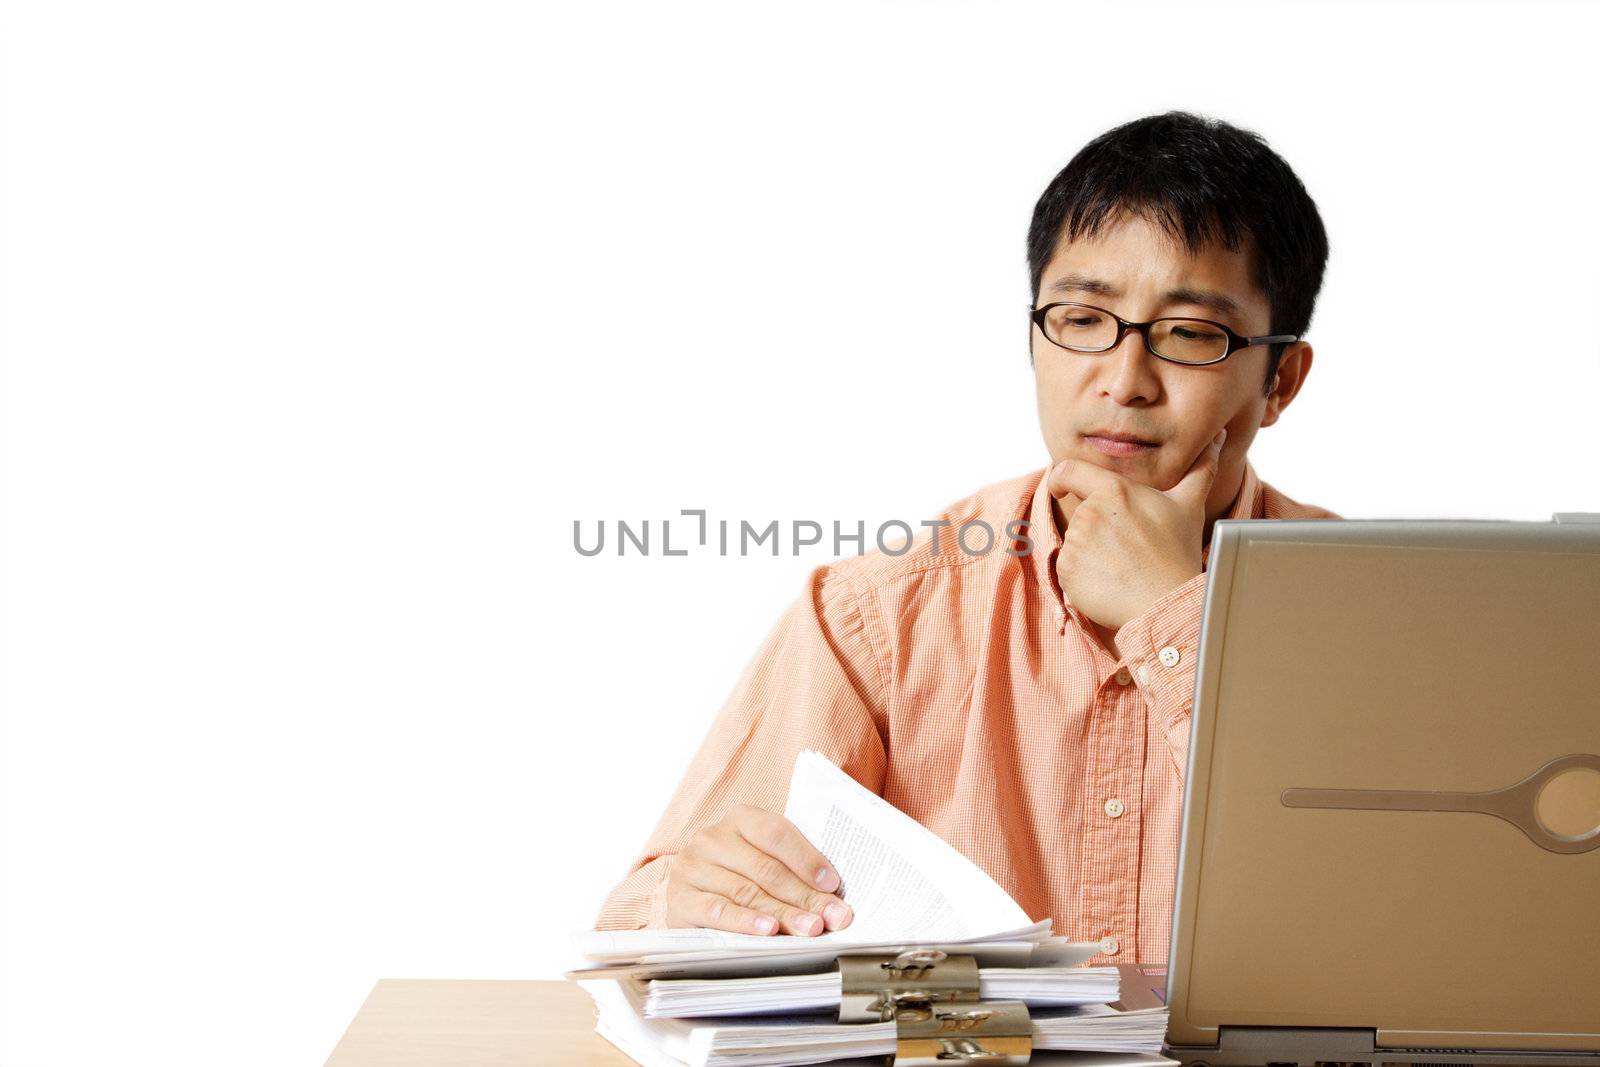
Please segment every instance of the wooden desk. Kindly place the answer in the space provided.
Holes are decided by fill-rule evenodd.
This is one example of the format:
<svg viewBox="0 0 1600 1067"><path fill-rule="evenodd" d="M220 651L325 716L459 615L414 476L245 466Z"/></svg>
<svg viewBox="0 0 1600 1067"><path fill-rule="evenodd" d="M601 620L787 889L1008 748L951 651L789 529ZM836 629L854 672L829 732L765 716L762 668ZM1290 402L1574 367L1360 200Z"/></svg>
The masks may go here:
<svg viewBox="0 0 1600 1067"><path fill-rule="evenodd" d="M329 1058L326 1067L525 1067L561 1064L580 1067L633 1067L633 1062L594 1032L593 1002L581 988L564 981L441 981L380 979Z"/></svg>

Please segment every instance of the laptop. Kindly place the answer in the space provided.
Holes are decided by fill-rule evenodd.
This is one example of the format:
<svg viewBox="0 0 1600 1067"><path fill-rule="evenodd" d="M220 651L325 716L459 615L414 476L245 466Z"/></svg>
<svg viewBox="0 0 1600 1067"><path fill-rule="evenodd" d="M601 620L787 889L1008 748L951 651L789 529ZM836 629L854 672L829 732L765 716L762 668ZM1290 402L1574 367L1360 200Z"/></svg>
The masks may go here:
<svg viewBox="0 0 1600 1067"><path fill-rule="evenodd" d="M1167 1054L1196 1067L1427 1067L1495 1063L1600 1066L1600 515L1558 515L1555 521L1219 521L1214 528L1201 637L1166 997L1171 1010Z"/></svg>

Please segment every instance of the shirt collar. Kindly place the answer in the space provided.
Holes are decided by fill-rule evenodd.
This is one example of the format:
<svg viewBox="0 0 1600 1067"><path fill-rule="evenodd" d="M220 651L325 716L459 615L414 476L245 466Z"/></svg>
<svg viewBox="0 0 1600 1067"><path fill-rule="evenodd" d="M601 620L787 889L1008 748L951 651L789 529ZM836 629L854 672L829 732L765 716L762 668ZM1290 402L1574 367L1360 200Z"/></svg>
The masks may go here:
<svg viewBox="0 0 1600 1067"><path fill-rule="evenodd" d="M1066 607L1056 574L1056 560L1062 544L1061 537L1055 526L1051 506L1052 500L1046 484L1051 467L1046 467L1038 476L1027 516L1028 526L1027 533L1032 545L1029 557L1039 589L1049 591L1060 622L1064 623ZM1247 458L1239 492L1229 509L1222 517L1226 519L1264 518L1265 498L1259 478ZM1202 568L1209 562L1209 542L1202 551Z"/></svg>

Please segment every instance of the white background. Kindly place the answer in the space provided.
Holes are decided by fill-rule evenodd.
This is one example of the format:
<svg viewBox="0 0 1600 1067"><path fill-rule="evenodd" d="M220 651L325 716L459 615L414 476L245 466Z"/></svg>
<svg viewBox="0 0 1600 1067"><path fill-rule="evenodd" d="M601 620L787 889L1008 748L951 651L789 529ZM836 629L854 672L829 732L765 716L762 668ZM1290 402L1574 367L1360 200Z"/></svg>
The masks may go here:
<svg viewBox="0 0 1600 1067"><path fill-rule="evenodd" d="M661 519L698 506L728 519L919 520L974 489L1043 465L1027 355L1025 234L1035 197L1085 140L1130 117L1182 106L1259 130L1293 164L1322 208L1333 246L1306 391L1251 452L1260 474L1291 496L1347 515L1547 518L1552 510L1600 510L1592 423L1600 373L1595 8L1530 4L1150 5L876 3L798 5L334 3L11 5L4 30L4 945L0 1062L16 1064L320 1064L378 977L554 977L568 961L564 930L584 924L630 861L747 658L830 546L794 557L579 557L572 521Z"/></svg>

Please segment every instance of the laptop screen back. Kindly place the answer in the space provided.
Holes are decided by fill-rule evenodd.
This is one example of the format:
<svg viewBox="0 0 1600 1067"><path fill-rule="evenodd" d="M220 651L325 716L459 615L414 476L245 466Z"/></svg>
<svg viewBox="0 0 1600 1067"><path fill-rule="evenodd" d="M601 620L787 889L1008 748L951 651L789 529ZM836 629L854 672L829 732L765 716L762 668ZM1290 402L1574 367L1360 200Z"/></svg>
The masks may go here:
<svg viewBox="0 0 1600 1067"><path fill-rule="evenodd" d="M1172 1045L1215 1044L1221 1025L1376 1028L1379 1047L1600 1050L1600 660L1600 525L1488 522L1228 522L1215 526L1197 686L1169 985ZM1586 755L1550 781L1505 793L1560 757Z"/></svg>

